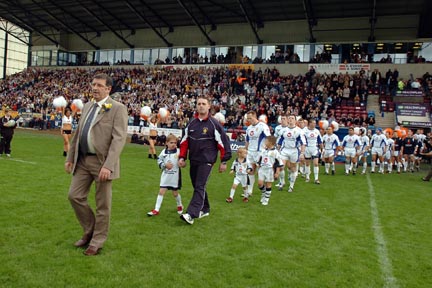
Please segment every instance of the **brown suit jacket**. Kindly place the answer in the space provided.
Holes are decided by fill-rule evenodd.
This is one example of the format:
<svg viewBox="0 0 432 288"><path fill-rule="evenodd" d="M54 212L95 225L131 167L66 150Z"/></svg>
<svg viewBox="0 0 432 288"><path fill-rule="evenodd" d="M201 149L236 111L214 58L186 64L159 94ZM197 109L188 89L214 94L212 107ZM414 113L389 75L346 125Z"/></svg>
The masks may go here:
<svg viewBox="0 0 432 288"><path fill-rule="evenodd" d="M119 161L122 150L126 142L127 136L127 129L128 119L127 110L125 106L109 97L105 103L108 104L112 104L112 108L107 111L102 107L97 115L90 132L92 141L95 148L98 160L102 163L101 168L104 167L112 171L110 179L115 179L120 177L120 165ZM79 142L81 131L83 128L86 117L90 110L94 102L87 102L83 108L82 112L82 116L74 135L71 140L70 149L67 155L66 162L72 162L73 165L72 171L74 174L79 155Z"/></svg>

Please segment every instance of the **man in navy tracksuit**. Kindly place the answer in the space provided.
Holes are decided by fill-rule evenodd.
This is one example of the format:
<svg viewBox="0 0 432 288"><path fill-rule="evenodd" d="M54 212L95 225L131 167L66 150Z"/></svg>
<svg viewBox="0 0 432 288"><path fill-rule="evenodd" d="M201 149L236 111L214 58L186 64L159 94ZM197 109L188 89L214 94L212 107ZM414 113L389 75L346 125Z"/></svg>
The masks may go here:
<svg viewBox="0 0 432 288"><path fill-rule="evenodd" d="M207 182L213 166L217 159L218 151L220 152L220 156L221 162L219 168L219 172L224 172L227 166L226 162L231 158L231 151L229 139L220 123L210 115L210 101L206 98L202 96L197 98L197 112L194 119L190 121L185 130L185 134L180 144L180 152L178 164L181 167L185 167L188 153L189 151L190 169L190 174L191 180L194 190L193 196L187 209L187 213L181 215L180 218L189 224L193 224L195 218L201 218L209 215L210 209L206 187Z"/></svg>

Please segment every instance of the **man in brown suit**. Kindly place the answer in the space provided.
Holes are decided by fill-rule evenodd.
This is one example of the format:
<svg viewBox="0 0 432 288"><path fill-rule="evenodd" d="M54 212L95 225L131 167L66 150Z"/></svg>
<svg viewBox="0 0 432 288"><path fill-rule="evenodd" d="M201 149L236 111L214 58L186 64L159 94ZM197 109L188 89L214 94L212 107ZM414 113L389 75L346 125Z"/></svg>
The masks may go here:
<svg viewBox="0 0 432 288"><path fill-rule="evenodd" d="M126 106L108 97L114 81L107 74L96 74L91 83L91 89L94 100L84 106L81 119L72 140L65 164L66 173L73 173L68 197L84 233L81 239L74 243L74 247L87 247L84 254L88 256L97 255L107 238L109 227L112 193L112 180L118 178L120 173L119 158L127 137L127 124L128 118ZM90 188L95 181L96 191L96 214L91 208L87 200Z"/></svg>

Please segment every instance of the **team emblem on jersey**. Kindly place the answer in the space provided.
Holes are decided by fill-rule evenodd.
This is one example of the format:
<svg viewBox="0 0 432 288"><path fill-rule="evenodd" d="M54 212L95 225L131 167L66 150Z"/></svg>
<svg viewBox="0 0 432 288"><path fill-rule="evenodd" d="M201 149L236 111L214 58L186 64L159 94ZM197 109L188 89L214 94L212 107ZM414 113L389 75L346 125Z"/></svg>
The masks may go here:
<svg viewBox="0 0 432 288"><path fill-rule="evenodd" d="M208 130L207 126L206 128L205 126L202 131L202 134L207 134Z"/></svg>
<svg viewBox="0 0 432 288"><path fill-rule="evenodd" d="M287 137L291 137L292 136L291 132L287 132Z"/></svg>

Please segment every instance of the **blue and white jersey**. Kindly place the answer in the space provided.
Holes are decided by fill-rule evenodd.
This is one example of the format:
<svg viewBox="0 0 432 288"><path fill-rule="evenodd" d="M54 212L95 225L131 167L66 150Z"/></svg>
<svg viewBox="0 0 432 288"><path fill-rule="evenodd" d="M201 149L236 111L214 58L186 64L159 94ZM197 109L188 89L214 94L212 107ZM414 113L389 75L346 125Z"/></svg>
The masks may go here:
<svg viewBox="0 0 432 288"><path fill-rule="evenodd" d="M340 142L338 136L335 134L330 134L332 135L325 134L323 137L324 149L327 150L335 150L339 145L340 147Z"/></svg>
<svg viewBox="0 0 432 288"><path fill-rule="evenodd" d="M302 129L296 126L297 127L289 128L291 127L286 127L282 129L280 138L277 144L281 146L281 150L286 150L297 149L301 146L306 144L306 140L303 133Z"/></svg>
<svg viewBox="0 0 432 288"><path fill-rule="evenodd" d="M258 124L248 126L247 130L246 131L246 141L248 144L247 148L249 152L254 152L261 151L265 148L264 141L266 137L271 135L269 127L265 123L261 122L256 123Z"/></svg>
<svg viewBox="0 0 432 288"><path fill-rule="evenodd" d="M274 135L277 139L277 143L279 141L283 128L287 127L288 126L277 125L274 130Z"/></svg>
<svg viewBox="0 0 432 288"><path fill-rule="evenodd" d="M383 134L374 134L372 136L370 144L372 148L384 148L386 145L386 136Z"/></svg>
<svg viewBox="0 0 432 288"><path fill-rule="evenodd" d="M342 142L342 146L346 148L355 148L361 146L360 144L360 140L358 136L359 135L349 135L349 134L344 137Z"/></svg>
<svg viewBox="0 0 432 288"><path fill-rule="evenodd" d="M386 139L386 147L387 147L386 151L388 151L388 152L393 150L394 145L395 141L391 138L387 138L389 139Z"/></svg>
<svg viewBox="0 0 432 288"><path fill-rule="evenodd" d="M359 148L363 151L367 150L366 149L369 145L370 140L368 136L364 135L362 136L360 136L360 142L361 148Z"/></svg>
<svg viewBox="0 0 432 288"><path fill-rule="evenodd" d="M319 145L322 144L322 139L319 130L315 128L312 130L308 129L310 128L305 128L304 130L304 134L306 142L306 147L318 147L319 149Z"/></svg>

